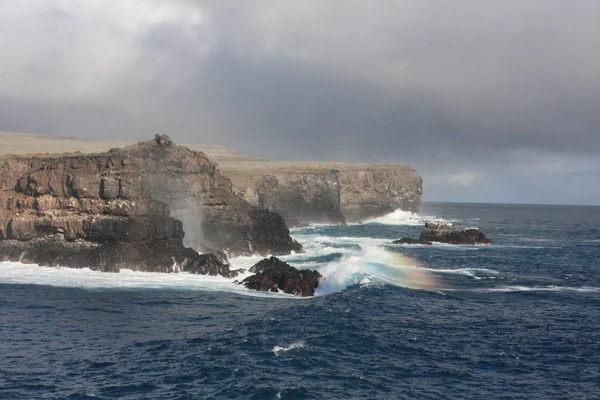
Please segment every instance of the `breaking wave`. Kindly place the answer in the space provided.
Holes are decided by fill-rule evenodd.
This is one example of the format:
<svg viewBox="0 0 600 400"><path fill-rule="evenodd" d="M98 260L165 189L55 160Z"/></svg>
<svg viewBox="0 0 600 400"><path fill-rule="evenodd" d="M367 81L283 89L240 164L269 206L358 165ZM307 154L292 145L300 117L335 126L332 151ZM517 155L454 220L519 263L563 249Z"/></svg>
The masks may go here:
<svg viewBox="0 0 600 400"><path fill-rule="evenodd" d="M430 221L432 220L446 222L450 224L453 222L433 215L420 215L416 213L399 209L383 216L368 219L362 222L368 224L396 225L401 226L422 226L426 221Z"/></svg>
<svg viewBox="0 0 600 400"><path fill-rule="evenodd" d="M514 292L567 292L590 293L600 293L600 287L577 287L555 286L542 286L544 287L536 286L498 286L500 287L488 288L481 288L473 289L470 291L479 292L503 292L507 293Z"/></svg>
<svg viewBox="0 0 600 400"><path fill-rule="evenodd" d="M388 214L380 217L368 219L363 222L366 223L376 223L388 225L407 225L416 226L421 225L425 222L423 218L417 214L409 211L405 211L400 209L398 209Z"/></svg>
<svg viewBox="0 0 600 400"><path fill-rule="evenodd" d="M365 246L360 253L347 255L336 261L331 262L317 269L323 276L315 295L323 295L340 291L352 285L374 283L385 283L406 288L432 290L440 285L437 279L425 269L420 268L420 264L416 260L398 253L388 251L384 248L369 246Z"/></svg>
<svg viewBox="0 0 600 400"><path fill-rule="evenodd" d="M302 348L306 347L305 346L304 342L301 341L290 344L289 346L279 346L277 345L272 348L272 352L276 355L279 355L280 352L287 352L291 350Z"/></svg>

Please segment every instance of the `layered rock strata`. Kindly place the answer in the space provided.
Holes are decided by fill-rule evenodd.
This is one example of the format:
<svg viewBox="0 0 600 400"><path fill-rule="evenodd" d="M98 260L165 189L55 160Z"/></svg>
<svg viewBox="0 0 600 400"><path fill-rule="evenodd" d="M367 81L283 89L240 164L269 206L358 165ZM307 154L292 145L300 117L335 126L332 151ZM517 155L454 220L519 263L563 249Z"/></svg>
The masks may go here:
<svg viewBox="0 0 600 400"><path fill-rule="evenodd" d="M187 270L200 273L212 273L230 276L227 263L201 256L190 248L206 251L223 251L233 254L285 254L302 249L291 237L283 219L275 213L255 207L233 193L230 180L221 175L216 165L203 154L172 143L164 134L151 141L99 154L75 154L50 157L6 157L0 160L0 259L29 261L44 265L58 265L92 268L107 271L117 271L121 268L167 272L175 270Z"/></svg>
<svg viewBox="0 0 600 400"><path fill-rule="evenodd" d="M333 223L356 222L390 213L397 209L417 212L422 192L422 180L415 170L407 166L395 164L309 163L298 163L243 161L223 163L223 171L232 181L234 191L253 205L276 212L281 215L290 223Z"/></svg>
<svg viewBox="0 0 600 400"><path fill-rule="evenodd" d="M356 222L384 215L398 209L417 212L422 192L422 180L414 169L400 164L368 164L329 162L280 162L257 159L241 155L221 146L194 144L185 146L191 149L202 151L212 160L218 162L221 172L232 180L234 191L253 205L282 215L289 224L314 223L331 223ZM85 153L102 152L116 146L122 146L126 143L76 138L65 138L43 135L0 132L0 154L15 152L30 152L81 151Z"/></svg>

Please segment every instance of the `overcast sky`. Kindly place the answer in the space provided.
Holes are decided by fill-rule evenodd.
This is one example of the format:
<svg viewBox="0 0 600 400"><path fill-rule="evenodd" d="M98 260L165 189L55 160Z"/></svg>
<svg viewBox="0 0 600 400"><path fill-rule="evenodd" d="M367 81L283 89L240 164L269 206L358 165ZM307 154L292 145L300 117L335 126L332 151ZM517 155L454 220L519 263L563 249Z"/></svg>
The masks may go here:
<svg viewBox="0 0 600 400"><path fill-rule="evenodd" d="M110 139L146 140L158 132L169 134L178 143L220 143L240 153L269 159L401 162L415 167L424 178L424 200L537 203L600 204L600 0L455 0L451 2L415 0L237 0L186 1L182 0L0 0L0 130Z"/></svg>

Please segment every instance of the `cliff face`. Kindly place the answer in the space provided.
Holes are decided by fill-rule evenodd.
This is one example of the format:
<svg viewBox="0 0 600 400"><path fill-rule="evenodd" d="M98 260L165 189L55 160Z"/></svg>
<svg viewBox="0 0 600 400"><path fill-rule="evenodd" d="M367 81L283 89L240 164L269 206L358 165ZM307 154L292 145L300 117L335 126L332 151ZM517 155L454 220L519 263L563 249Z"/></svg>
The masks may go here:
<svg viewBox="0 0 600 400"><path fill-rule="evenodd" d="M422 190L422 181L415 170L404 165L394 164L323 163L311 162L277 162L254 159L237 154L221 146L209 145L187 145L191 149L203 151L211 160L218 162L222 174L230 178L233 183L233 191L255 206L282 214L289 223L310 222L338 223L359 221L386 214L398 208L414 212L418 211ZM72 151L93 152L106 151L118 143L86 139L64 138L40 135L0 133L0 152L19 151L39 152L44 151ZM194 230L186 229L186 241L194 234Z"/></svg>
<svg viewBox="0 0 600 400"><path fill-rule="evenodd" d="M336 163L291 163L262 161L264 162L247 162L223 163L222 171L232 180L234 191L253 205L276 212L284 217L288 223L307 222L330 223L356 222L389 213L399 208L417 213L422 191L422 180L415 170L403 165Z"/></svg>
<svg viewBox="0 0 600 400"><path fill-rule="evenodd" d="M21 259L44 264L57 264L76 267L89 266L104 270L117 270L122 267L146 270L168 270L194 256L183 245L205 251L222 250L235 254L285 254L302 248L289 235L289 231L281 217L269 211L256 208L233 194L231 181L221 175L216 165L203 154L172 143L167 137L162 136L153 141L99 154L79 154L50 157L7 157L0 161L0 259Z"/></svg>

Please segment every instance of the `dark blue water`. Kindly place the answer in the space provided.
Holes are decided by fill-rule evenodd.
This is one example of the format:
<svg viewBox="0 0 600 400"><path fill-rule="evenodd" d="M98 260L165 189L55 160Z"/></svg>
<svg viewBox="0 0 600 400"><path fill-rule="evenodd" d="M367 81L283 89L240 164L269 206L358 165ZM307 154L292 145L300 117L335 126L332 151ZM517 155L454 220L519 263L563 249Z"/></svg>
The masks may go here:
<svg viewBox="0 0 600 400"><path fill-rule="evenodd" d="M60 287L60 277L55 286L12 283L0 283L0 399L484 399L600 399L600 207L423 204L422 213L453 221L455 225L478 225L495 243L491 246L390 246L387 240L409 235L417 236L421 227L368 224L343 227L318 227L294 232L302 240L319 237L321 242L331 245L331 252L288 257L319 266L346 261L344 251L361 251L361 238L371 238L389 253L400 253L416 261L434 284L415 289L371 279L371 283L351 285L340 291L310 299L246 296L236 292L181 289Z"/></svg>

